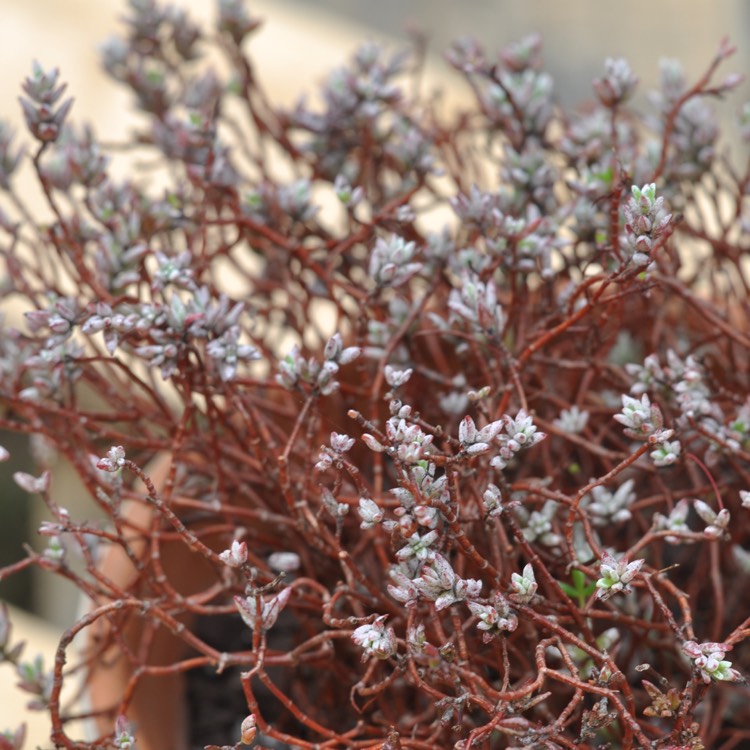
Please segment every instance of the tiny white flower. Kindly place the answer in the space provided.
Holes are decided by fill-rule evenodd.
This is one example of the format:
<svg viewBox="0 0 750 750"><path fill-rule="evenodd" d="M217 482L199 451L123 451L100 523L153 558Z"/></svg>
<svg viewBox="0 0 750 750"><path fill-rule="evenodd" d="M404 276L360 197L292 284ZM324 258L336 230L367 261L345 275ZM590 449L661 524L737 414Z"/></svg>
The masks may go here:
<svg viewBox="0 0 750 750"><path fill-rule="evenodd" d="M386 365L384 369L384 373L386 381L391 388L397 388L405 384L409 380L413 373L413 369L409 368L404 370L400 370L390 365Z"/></svg>
<svg viewBox="0 0 750 750"><path fill-rule="evenodd" d="M731 668L732 662L724 660L725 653L732 649L731 645L711 642L700 644L694 641L686 641L682 647L683 652L692 659L704 683L709 685L711 681L737 681L743 678L738 670Z"/></svg>
<svg viewBox="0 0 750 750"><path fill-rule="evenodd" d="M723 508L717 513L706 503L698 499L693 501L693 506L699 516L707 525L703 532L705 536L711 539L719 539L728 536L728 526L731 519L729 509Z"/></svg>
<svg viewBox="0 0 750 750"><path fill-rule="evenodd" d="M278 572L291 573L295 572L300 568L301 564L300 558L298 554L290 551L278 551L270 554L267 559L268 564L271 569Z"/></svg>
<svg viewBox="0 0 750 750"><path fill-rule="evenodd" d="M49 471L45 471L41 476L35 478L33 475L23 472L14 472L13 477L16 484L25 491L31 494L43 493L48 490L50 482L50 475Z"/></svg>
<svg viewBox="0 0 750 750"><path fill-rule="evenodd" d="M65 557L66 551L59 536L54 535L49 538L48 544L42 555L48 559L57 562L62 562Z"/></svg>
<svg viewBox="0 0 750 750"><path fill-rule="evenodd" d="M108 472L117 472L124 466L126 454L124 448L121 446L112 446L107 452L106 456L98 461L96 465L98 469Z"/></svg>
<svg viewBox="0 0 750 750"><path fill-rule="evenodd" d="M352 448L356 440L345 434L340 434L336 432L332 432L330 438L331 448L337 453L345 453Z"/></svg>
<svg viewBox="0 0 750 750"><path fill-rule="evenodd" d="M631 562L624 559L618 561L609 553L605 551L602 555L600 566L601 577L596 582L597 598L605 601L616 593L628 593L632 590L629 585L638 573L645 561L641 559Z"/></svg>
<svg viewBox="0 0 750 750"><path fill-rule="evenodd" d="M660 467L669 466L677 462L681 453L681 443L677 440L671 441L665 440L657 444L656 448L649 454L654 462L655 466Z"/></svg>
<svg viewBox="0 0 750 750"><path fill-rule="evenodd" d="M502 632L512 632L517 628L518 622L517 616L513 613L506 599L497 592L488 605L483 604L473 601L467 601L467 605L472 613L479 621L477 625L478 630L483 631L483 641L486 643L493 639L496 635Z"/></svg>
<svg viewBox="0 0 750 750"><path fill-rule="evenodd" d="M261 612L257 616L257 609L256 596L252 595L246 597L234 596L234 602L244 622L254 631L258 619L263 631L269 630L275 623L281 611L286 605L292 592L291 588L287 587L277 595L268 599L261 598Z"/></svg>
<svg viewBox="0 0 750 750"><path fill-rule="evenodd" d="M371 499L366 497L360 497L358 505L358 512L362 522L359 527L363 529L368 529L380 523L384 517L384 513L377 503Z"/></svg>
<svg viewBox="0 0 750 750"><path fill-rule="evenodd" d="M395 584L388 584L387 589L389 593L393 598L409 607L414 605L417 601L419 595L419 591L412 581L401 568L393 566L388 574Z"/></svg>
<svg viewBox="0 0 750 750"><path fill-rule="evenodd" d="M398 561L404 561L412 557L421 561L431 559L435 553L430 547L439 537L438 531L433 530L421 536L417 533L412 534L407 541L407 545L400 549L396 554Z"/></svg>
<svg viewBox="0 0 750 750"><path fill-rule="evenodd" d="M632 517L628 506L637 498L633 490L634 482L632 478L624 482L613 492L602 486L597 486L592 489L590 496L585 496L583 502L591 518L591 522L596 526L604 526L611 523L626 521Z"/></svg>
<svg viewBox="0 0 750 750"><path fill-rule="evenodd" d="M554 420L553 424L560 430L573 434L580 434L586 426L589 418L589 412L582 410L575 404L569 409L564 409L558 418Z"/></svg>
<svg viewBox="0 0 750 750"><path fill-rule="evenodd" d="M522 574L512 573L511 580L511 585L513 592L511 596L514 601L523 604L528 604L532 599L537 590L538 586L535 579L533 568L530 564L525 564Z"/></svg>
<svg viewBox="0 0 750 750"><path fill-rule="evenodd" d="M667 517L659 513L654 514L654 525L656 530L668 530L678 532L689 532L690 530L686 521L690 506L687 499L682 498L675 506ZM676 544L681 541L680 537L674 536L666 536L665 541L671 544Z"/></svg>
<svg viewBox="0 0 750 750"><path fill-rule="evenodd" d="M235 539L232 543L230 548L220 553L219 557L224 564L230 567L237 568L241 567L247 560L248 554L247 544L244 542L240 542Z"/></svg>
<svg viewBox="0 0 750 750"><path fill-rule="evenodd" d="M355 629L352 634L352 640L364 649L362 660L372 657L380 659L385 659L396 653L397 646L394 628L386 628L385 623L388 615L381 615L371 623L363 625Z"/></svg>

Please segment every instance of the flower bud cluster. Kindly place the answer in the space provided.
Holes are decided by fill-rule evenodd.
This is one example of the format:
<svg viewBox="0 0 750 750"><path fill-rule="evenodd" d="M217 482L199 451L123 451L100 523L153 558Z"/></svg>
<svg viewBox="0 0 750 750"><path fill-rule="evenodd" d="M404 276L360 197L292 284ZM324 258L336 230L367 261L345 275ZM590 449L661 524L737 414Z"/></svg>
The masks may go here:
<svg viewBox="0 0 750 750"><path fill-rule="evenodd" d="M113 446L107 451L106 455L97 462L96 467L100 470L113 473L119 471L125 466L126 456L125 449L121 446Z"/></svg>
<svg viewBox="0 0 750 750"><path fill-rule="evenodd" d="M546 433L538 432L531 416L521 408L514 419L506 414L503 418L505 433L497 436L496 441L499 445L499 454L492 459L490 465L499 470L505 469L516 454L537 444L546 437Z"/></svg>
<svg viewBox="0 0 750 750"><path fill-rule="evenodd" d="M84 127L79 134L73 126L65 125L48 159L41 164L40 171L52 186L61 191L66 191L76 184L89 188L95 188L104 182L107 177L107 169L110 159L102 151L90 127Z"/></svg>
<svg viewBox="0 0 750 750"><path fill-rule="evenodd" d="M392 404L392 409L395 413L387 421L385 427L385 436L387 440L387 445L383 445L379 440L367 433L362 435L362 439L370 450L377 452L388 452L400 461L407 464L417 464L429 456L429 449L434 439L433 435L425 433L418 424L410 422L412 411L411 407L395 400Z"/></svg>
<svg viewBox="0 0 750 750"><path fill-rule="evenodd" d="M341 366L351 363L360 356L362 350L358 347L344 347L340 334L335 333L328 340L324 349L324 360L322 364L312 357L305 359L302 355L298 346L293 346L291 351L278 364L279 370L276 381L288 389L296 388L300 384L304 384L315 389L325 396L333 393L340 387L336 376Z"/></svg>
<svg viewBox="0 0 750 750"><path fill-rule="evenodd" d="M596 595L598 599L605 601L615 594L619 593L628 594L631 590L629 585L637 575L646 560L641 559L631 562L624 559L620 560L615 559L613 555L605 551L602 555L600 563L600 570L601 576L596 582L597 591Z"/></svg>
<svg viewBox="0 0 750 750"><path fill-rule="evenodd" d="M519 42L511 44L501 52L499 66L491 66L487 61L483 50L474 40L460 40L452 47L447 56L450 63L470 78L477 77L483 86L479 89L485 113L492 127L512 135L523 133L541 140L553 115L553 79L547 72L541 70L541 37L537 34L530 34Z"/></svg>
<svg viewBox="0 0 750 750"><path fill-rule="evenodd" d="M248 555L248 551L246 542L235 539L231 544L230 548L219 554L220 560L229 567L236 568L241 568L247 561Z"/></svg>
<svg viewBox="0 0 750 750"><path fill-rule="evenodd" d="M635 482L632 478L624 482L613 492L600 485L592 488L591 493L582 499L581 504L585 508L591 519L592 524L599 527L604 527L612 523L624 522L630 519L632 515L628 507L637 498L633 489Z"/></svg>
<svg viewBox="0 0 750 750"><path fill-rule="evenodd" d="M307 222L315 217L319 209L312 201L311 187L310 180L302 179L289 184L275 185L263 183L255 189L245 193L241 206L243 213L255 221L261 223L269 223L289 225L293 222Z"/></svg>
<svg viewBox="0 0 750 750"><path fill-rule="evenodd" d="M642 365L631 363L626 365L626 371L637 379L629 390L636 395L649 390L658 391L681 412L675 423L687 434L694 433L694 425L698 424L701 428L701 439L713 438L706 457L709 464L716 462L719 452L737 452L750 445L750 400L741 406L734 417L728 417L711 389L704 366L691 354L682 359L671 349L667 349L664 364L656 354L647 355Z"/></svg>
<svg viewBox="0 0 750 750"><path fill-rule="evenodd" d="M248 14L245 4L242 0L219 0L218 5L219 20L218 23L219 30L229 35L236 45L240 45L245 36L258 27L260 23L259 19L253 18Z"/></svg>
<svg viewBox="0 0 750 750"><path fill-rule="evenodd" d="M73 103L73 98L68 98L57 108L55 107L66 88L68 84L57 84L59 73L57 68L47 71L42 68L38 62L34 61L32 65L32 75L26 78L23 84L23 89L28 98L23 97L19 98L27 126L33 135L41 142L47 143L56 141L60 135L63 123Z"/></svg>
<svg viewBox="0 0 750 750"><path fill-rule="evenodd" d="M449 503L449 496L446 475L436 477L436 466L432 463L422 461L408 465L407 470L413 486L418 492L416 496L408 489L401 487L391 489L390 493L394 495L400 504L393 512L398 519L397 523L402 535L406 538L412 536L417 525L432 530L438 526L441 517L441 513L436 506L443 507Z"/></svg>
<svg viewBox="0 0 750 750"><path fill-rule="evenodd" d="M323 111L313 111L302 101L289 116L291 125L305 134L302 150L313 163L313 169L333 182L340 174L356 191L357 157L361 144L361 132L366 131L371 139L370 146L383 162L397 168L400 176L412 171L421 176L432 171L434 145L402 103L404 96L399 78L406 68L409 55L402 53L389 56L380 44L368 42L358 48L348 66L337 69L328 78L322 92ZM392 116L394 110L402 110L397 118Z"/></svg>
<svg viewBox="0 0 750 750"><path fill-rule="evenodd" d="M482 582L474 579L462 579L456 574L447 558L439 553L434 553L427 562L423 565L417 578L413 579L412 583L421 597L434 602L436 610L440 610L460 601L475 598L479 595L482 587Z"/></svg>
<svg viewBox="0 0 750 750"><path fill-rule="evenodd" d="M580 434L585 428L588 422L589 416L589 412L581 409L575 404L568 409L562 410L558 418L555 419L553 423L559 430L573 434Z"/></svg>
<svg viewBox="0 0 750 750"><path fill-rule="evenodd" d="M459 425L459 433L458 438L464 450L470 455L476 455L489 451L492 443L503 428L505 424L504 420L498 420L493 422L478 430L471 416L466 415Z"/></svg>
<svg viewBox="0 0 750 750"><path fill-rule="evenodd" d="M330 436L330 449L326 446L322 446L315 468L318 471L323 472L329 469L345 453L349 451L355 444L355 440L348 435L332 432Z"/></svg>
<svg viewBox="0 0 750 750"><path fill-rule="evenodd" d="M362 661L370 657L381 659L386 659L395 654L397 650L397 643L395 633L392 627L386 627L385 622L389 615L380 615L373 622L357 627L352 634L352 640L363 649Z"/></svg>
<svg viewBox="0 0 750 750"><path fill-rule="evenodd" d="M665 210L663 196L656 197L656 186L654 182L640 188L635 185L631 186L631 196L623 208L625 223L625 246L631 254L633 262L638 266L647 266L652 260L652 252L656 244L665 233L672 219L672 214Z"/></svg>
<svg viewBox="0 0 750 750"><path fill-rule="evenodd" d="M505 632L512 632L518 627L518 618L512 610L507 599L498 591L491 598L489 604L483 604L476 601L468 601L467 605L472 614L477 617L479 621L477 625L478 630L482 631L482 640L486 643L490 641L500 633Z"/></svg>
<svg viewBox="0 0 750 750"><path fill-rule="evenodd" d="M492 337L499 337L504 330L506 319L501 306L497 298L497 291L495 282L492 278L487 282L482 282L476 274L468 272L462 278L459 288L451 290L448 302L448 308L457 320L462 319L470 324L473 329Z"/></svg>
<svg viewBox="0 0 750 750"><path fill-rule="evenodd" d="M18 663L16 667L16 674L18 679L17 686L22 690L36 697L30 701L25 705L32 710L44 710L48 707L52 694L55 674L51 671L45 671L42 656L38 654L33 661L23 661Z"/></svg>
<svg viewBox="0 0 750 750"><path fill-rule="evenodd" d="M380 237L376 240L375 245L371 252L369 264L369 274L378 288L388 287L393 288L401 286L422 269L423 265L421 262L412 262L417 250L415 242L405 240L397 235L393 235L387 239Z"/></svg>
<svg viewBox="0 0 750 750"><path fill-rule="evenodd" d="M133 728L127 718L123 715L119 715L115 722L115 729L113 742L115 747L119 750L133 750L136 746L136 741Z"/></svg>
<svg viewBox="0 0 750 750"><path fill-rule="evenodd" d="M605 76L594 80L593 85L594 90L601 104L606 107L613 107L623 103L632 97L639 80L632 71L628 62L623 58L606 58L605 63Z"/></svg>
<svg viewBox="0 0 750 750"><path fill-rule="evenodd" d="M621 412L614 415L614 419L626 427L625 434L632 438L644 440L656 437L671 437L672 430L663 430L663 418L661 410L657 404L652 404L647 394L643 393L640 400L627 395L622 395L622 401L623 407Z"/></svg>
<svg viewBox="0 0 750 750"><path fill-rule="evenodd" d="M713 681L737 681L741 679L739 671L731 667L732 662L724 660L724 655L733 647L720 643L704 643L700 644L694 641L686 641L682 647L682 651L693 660L694 665L704 683L709 684Z"/></svg>
<svg viewBox="0 0 750 750"><path fill-rule="evenodd" d="M512 600L520 604L529 604L532 600L538 588L533 568L528 562L524 567L521 574L513 572L511 576L511 584L512 592L510 596Z"/></svg>
<svg viewBox="0 0 750 750"><path fill-rule="evenodd" d="M244 597L240 596L234 596L234 603L245 624L253 631L259 623L263 631L270 630L276 622L280 613L286 607L292 592L292 587L286 587L277 595L270 597L266 597L252 593ZM260 600L260 610L258 606L258 600Z"/></svg>
<svg viewBox="0 0 750 750"><path fill-rule="evenodd" d="M690 509L690 505L687 499L683 498L675 504L668 516L658 513L655 514L653 520L654 528L659 531L666 530L677 532L678 535L669 535L664 538L669 544L677 544L685 539L680 535L684 532L690 532L687 522L687 517Z"/></svg>
<svg viewBox="0 0 750 750"><path fill-rule="evenodd" d="M696 498L693 502L693 506L696 512L699 516L706 524L703 534L710 539L725 539L729 537L728 530L729 524L731 519L730 512L727 508L721 508L718 513L711 508L708 504Z"/></svg>
<svg viewBox="0 0 750 750"><path fill-rule="evenodd" d="M697 182L711 167L715 159L719 128L716 113L705 97L691 97L682 103L671 122L670 144L664 168L664 175L668 184L674 184L686 180ZM665 119L669 116L677 101L687 92L688 86L681 63L674 59L662 59L660 63L660 88L649 97ZM741 82L731 75L713 91L715 96L736 86ZM655 152L660 152L661 148L655 144Z"/></svg>
<svg viewBox="0 0 750 750"><path fill-rule="evenodd" d="M522 506L516 506L515 514L519 517L522 526L521 530L525 539L530 543L537 542L547 547L557 547L562 543L562 537L554 529L553 524L557 511L557 504L553 501L547 501L540 510L529 511Z"/></svg>

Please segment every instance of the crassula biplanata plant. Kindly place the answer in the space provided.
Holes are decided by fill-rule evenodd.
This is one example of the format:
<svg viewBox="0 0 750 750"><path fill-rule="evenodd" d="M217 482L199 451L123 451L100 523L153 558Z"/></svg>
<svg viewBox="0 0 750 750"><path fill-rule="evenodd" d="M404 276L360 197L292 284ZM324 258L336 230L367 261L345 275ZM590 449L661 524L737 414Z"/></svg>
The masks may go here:
<svg viewBox="0 0 750 750"><path fill-rule="evenodd" d="M403 750L526 748L735 749L747 741L750 542L750 328L747 317L750 169L722 150L713 105L742 81L715 76L732 49L723 42L702 79L687 82L677 61L663 62L660 87L641 108L631 105L639 81L625 60L607 60L590 103L573 112L558 108L538 37L528 37L492 58L471 41L459 41L446 55L476 96L472 109L442 116L411 85L418 61L367 43L325 82L318 102L282 111L259 85L250 55L258 23L237 0L219 0L216 29L203 30L173 6L129 0L124 35L105 44L102 58L109 74L133 93L140 118L130 140L116 147L134 157L128 178L115 177L94 130L78 125L59 71L35 64L20 97L30 139L19 148L7 125L0 129L2 301L25 310L25 325L5 327L0 338L0 428L24 433L74 467L92 500L90 513L76 515L50 486L51 464L14 478L25 491L41 495L50 514L39 530L48 545L0 572L0 579L33 565L75 583L84 602L80 618L63 633L53 665L18 649L6 617L0 623L3 667L50 717L55 748L237 746ZM16 186L16 171L28 162L49 213L37 218ZM740 109L740 137L750 141L750 104ZM69 722L85 713L89 737L72 733ZM0 747L20 748L23 734L10 729Z"/></svg>

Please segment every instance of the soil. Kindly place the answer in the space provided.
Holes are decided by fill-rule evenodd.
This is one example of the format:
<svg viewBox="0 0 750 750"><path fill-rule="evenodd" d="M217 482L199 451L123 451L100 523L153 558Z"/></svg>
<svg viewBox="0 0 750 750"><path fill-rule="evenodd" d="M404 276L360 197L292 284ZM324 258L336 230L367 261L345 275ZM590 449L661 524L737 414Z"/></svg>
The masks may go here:
<svg viewBox="0 0 750 750"><path fill-rule="evenodd" d="M190 750L202 750L207 745L232 746L239 740L241 722L249 712L241 684L242 667L229 667L218 675L214 667L206 666L188 671L186 695L188 706ZM196 624L195 635L209 645L223 652L249 651L252 647L252 633L238 615L201 617ZM262 716L270 723L277 721L281 712L281 706L262 685L255 683L254 687ZM269 635L269 649L284 650L293 632L293 624L282 615ZM268 738L259 733L257 741L270 750L294 750L295 746ZM284 690L283 675L272 674L274 681Z"/></svg>

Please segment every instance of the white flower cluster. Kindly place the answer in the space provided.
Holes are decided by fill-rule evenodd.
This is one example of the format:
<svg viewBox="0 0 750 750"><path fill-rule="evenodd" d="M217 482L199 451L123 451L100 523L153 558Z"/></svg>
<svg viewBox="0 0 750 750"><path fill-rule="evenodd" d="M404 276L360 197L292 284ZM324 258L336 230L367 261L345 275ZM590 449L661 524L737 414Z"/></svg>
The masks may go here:
<svg viewBox="0 0 750 750"><path fill-rule="evenodd" d="M340 334L334 333L328 340L324 348L324 360L322 364L311 357L307 359L303 357L298 346L293 346L291 350L278 364L279 371L276 377L277 382L289 389L295 388L300 382L305 383L315 388L323 395L330 395L340 388L336 376L341 366L351 363L361 355L362 351L359 347L344 347Z"/></svg>
<svg viewBox="0 0 750 750"><path fill-rule="evenodd" d="M466 453L470 455L475 455L486 452L490 449L490 445L500 432L504 424L503 420L498 420L493 422L478 430L473 420L470 416L465 416L462 420L459 426L459 440Z"/></svg>
<svg viewBox="0 0 750 750"><path fill-rule="evenodd" d="M580 504L585 507L594 526L603 527L609 524L626 521L631 518L631 513L628 507L637 497L633 491L634 479L629 479L624 482L613 492L602 486L597 486L592 489L590 495L585 495Z"/></svg>
<svg viewBox="0 0 750 750"><path fill-rule="evenodd" d="M393 406L394 414L387 421L385 427L385 433L391 446L384 446L373 436L367 433L362 435L362 439L370 450L377 452L387 452L393 455L401 461L408 464L416 464L429 456L428 449L433 440L433 436L425 433L418 424L414 424L407 421L412 412L411 407L395 401Z"/></svg>
<svg viewBox="0 0 750 750"><path fill-rule="evenodd" d="M658 531L665 530L673 531L679 534L686 532L690 532L687 521L690 505L687 499L683 498L674 507L668 516L658 513L655 514L653 519L654 529ZM682 540L682 536L676 536L670 535L665 537L665 541L671 544L678 544Z"/></svg>
<svg viewBox="0 0 750 750"><path fill-rule="evenodd" d="M625 434L635 439L647 440L651 444L655 446L650 455L656 466L669 466L677 461L681 452L681 443L677 440L670 440L675 430L663 429L663 417L660 409L657 404L652 404L647 394L643 393L639 399L626 395L622 395L623 408L619 414L614 415L614 419L626 426Z"/></svg>
<svg viewBox="0 0 750 750"><path fill-rule="evenodd" d="M728 537L728 527L731 519L729 510L725 508L721 508L717 514L708 504L703 501L697 499L693 501L693 506L700 518L707 524L703 532L706 537L710 539L720 539Z"/></svg>
<svg viewBox="0 0 750 750"><path fill-rule="evenodd" d="M532 565L526 564L521 574L516 573L512 573L511 578L511 585L512 591L511 598L516 602L520 604L527 604L533 599L538 587Z"/></svg>
<svg viewBox="0 0 750 750"><path fill-rule="evenodd" d="M657 241L664 233L673 216L664 209L664 197L656 197L656 183L649 183L640 188L635 185L631 187L631 197L624 207L625 225L625 237L624 247L630 251L634 263L638 266L647 266L651 261L651 254Z"/></svg>
<svg viewBox="0 0 750 750"><path fill-rule="evenodd" d="M422 269L423 263L412 261L418 249L413 241L407 241L396 235L392 235L389 239L378 238L370 256L369 275L374 280L378 287L389 287L394 288L402 285Z"/></svg>
<svg viewBox="0 0 750 750"><path fill-rule="evenodd" d="M393 628L384 626L388 615L380 615L373 622L357 627L352 634L352 640L363 649L362 661L370 657L385 659L396 653L397 649L396 637Z"/></svg>
<svg viewBox="0 0 750 750"><path fill-rule="evenodd" d="M112 446L107 452L106 456L102 458L97 462L96 467L101 470L108 472L116 472L123 468L125 464L126 455L123 446Z"/></svg>
<svg viewBox="0 0 750 750"><path fill-rule="evenodd" d="M679 409L680 415L675 422L683 431L690 427L691 422L698 422L704 432L715 438L706 457L708 465L714 462L719 451L737 451L750 445L750 399L740 408L734 417L727 416L712 396L703 367L692 354L682 359L670 348L666 353L664 364L655 353L645 357L642 365L632 363L626 364L626 370L637 379L630 390L633 395L640 395L649 390L658 391Z"/></svg>
<svg viewBox="0 0 750 750"><path fill-rule="evenodd" d="M546 437L546 433L538 432L531 416L527 414L522 408L513 419L508 415L503 416L505 434L499 434L494 441L500 445L499 454L492 459L490 463L494 468L501 470L507 467L514 456L523 449L527 449L537 444Z"/></svg>
<svg viewBox="0 0 750 750"><path fill-rule="evenodd" d="M682 649L685 654L691 658L704 683L709 685L712 681L737 681L743 679L738 670L731 668L732 662L724 660L724 656L732 647L725 644L708 642L700 644L694 641L688 641L683 644Z"/></svg>
<svg viewBox="0 0 750 750"><path fill-rule="evenodd" d="M526 509L519 507L517 512L523 524L522 531L524 538L529 542L537 541L541 544L548 547L556 547L562 542L562 537L553 531L552 521L557 513L557 503L550 500L545 503L541 510L534 510L529 513Z"/></svg>
<svg viewBox="0 0 750 750"><path fill-rule="evenodd" d="M275 624L280 613L287 604L292 592L292 587L287 587L275 596L269 598L257 597L252 594L246 597L234 596L235 605L244 622L254 631L259 620L262 631L267 631ZM257 599L260 599L261 606L258 612Z"/></svg>
<svg viewBox="0 0 750 750"><path fill-rule="evenodd" d="M325 471L333 465L337 458L339 458L353 447L355 440L348 435L332 432L330 438L330 448L323 446L319 455L318 461L315 465L315 469L321 472Z"/></svg>
<svg viewBox="0 0 750 750"><path fill-rule="evenodd" d="M644 563L643 558L629 563L625 560L616 560L610 553L605 551L602 555L600 563L600 569L601 577L596 581L597 597L603 601L618 593L629 593L631 589L629 584L636 576Z"/></svg>
<svg viewBox="0 0 750 750"><path fill-rule="evenodd" d="M553 423L561 431L573 434L579 434L585 429L590 415L588 411L582 410L575 404L568 409L563 409L559 416Z"/></svg>
<svg viewBox="0 0 750 750"><path fill-rule="evenodd" d="M452 289L449 295L448 306L450 310L458 319L462 319L471 324L474 329L491 336L499 336L505 327L506 317L497 299L496 283L491 279L486 283L482 282L476 274L467 272L462 278L458 289Z"/></svg>
<svg viewBox="0 0 750 750"><path fill-rule="evenodd" d="M517 628L518 618L512 611L508 602L502 594L496 593L491 599L489 604L483 604L470 600L467 605L472 613L479 621L477 625L478 630L482 631L482 640L486 643L493 639L496 635L502 632L512 632Z"/></svg>

